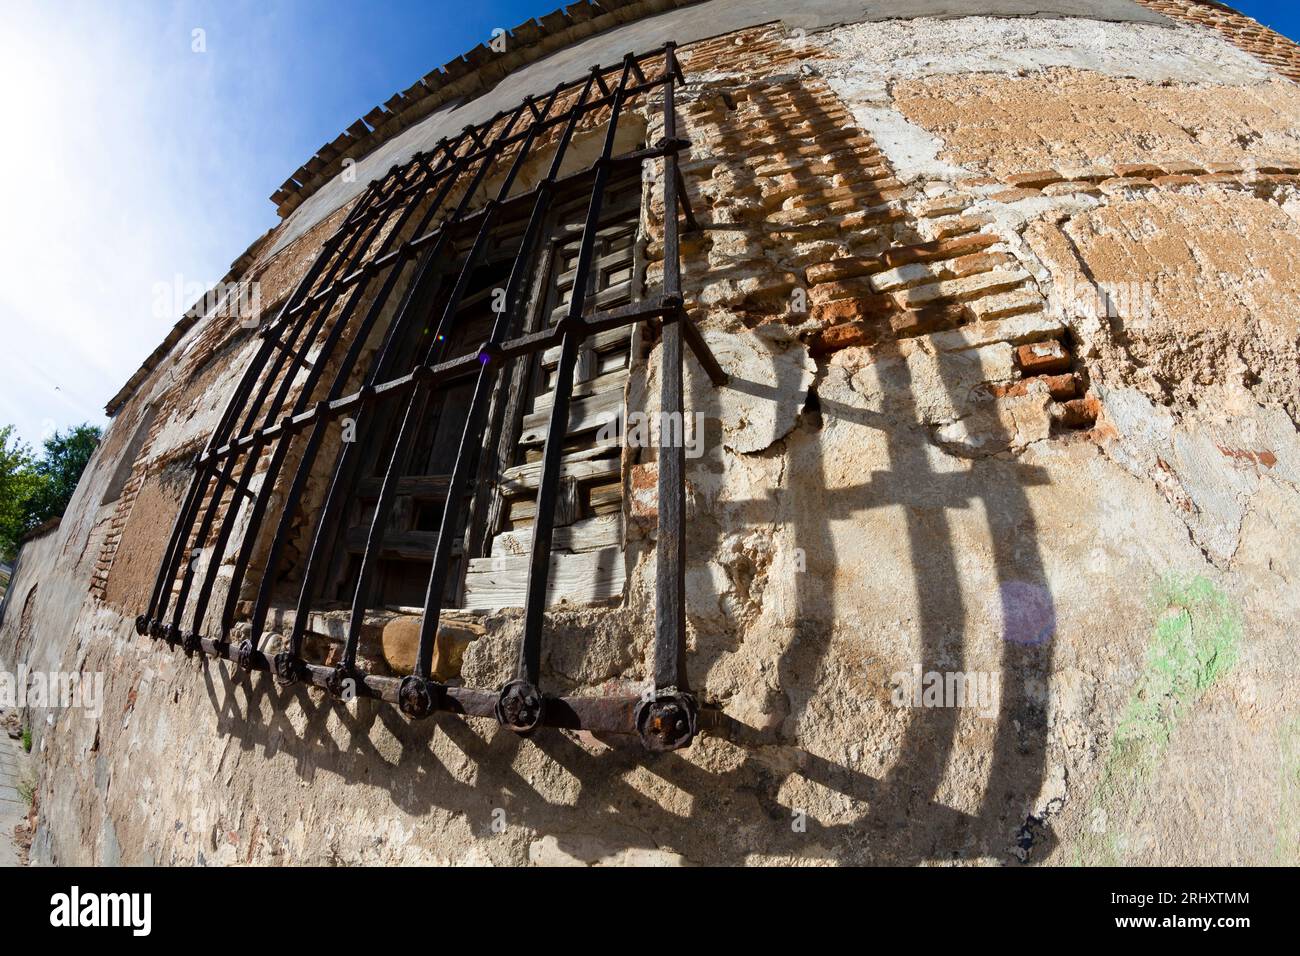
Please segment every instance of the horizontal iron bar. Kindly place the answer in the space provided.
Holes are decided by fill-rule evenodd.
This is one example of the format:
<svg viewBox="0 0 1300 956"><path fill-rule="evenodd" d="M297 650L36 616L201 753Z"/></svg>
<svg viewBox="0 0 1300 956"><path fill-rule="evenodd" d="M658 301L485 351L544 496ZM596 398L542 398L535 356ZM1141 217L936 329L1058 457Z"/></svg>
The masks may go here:
<svg viewBox="0 0 1300 956"><path fill-rule="evenodd" d="M448 227L449 223L443 222L424 233L407 241L392 251L376 258L311 294L285 314L285 318L293 317L327 299L336 288L341 290L362 280L368 274L387 269L398 263L403 263L426 245L432 242ZM660 158L687 148L690 144L684 141L676 141L631 152L613 159L611 172L615 174L652 159ZM590 167L558 179L551 183L542 183L499 203L498 215L507 215L517 206L523 206L544 188L557 189L590 176ZM450 224L460 229L472 225L487 213L487 206L466 215ZM273 327L268 325L258 334L269 335Z"/></svg>
<svg viewBox="0 0 1300 956"><path fill-rule="evenodd" d="M613 697L557 697L546 695L541 725L564 729L631 735L637 734L636 709L643 699L640 695ZM495 720L498 692L484 689L442 685L434 696L434 711ZM393 704L397 703L401 678L378 676L355 670L341 675L355 679L355 695ZM337 673L337 668L316 664L302 663L303 682L327 691ZM239 645L202 638L198 650L207 657L238 662ZM700 730L711 730L723 726L724 718L720 710L702 706L699 718ZM251 670L271 672L271 662L264 652L252 651L249 660Z"/></svg>
<svg viewBox="0 0 1300 956"><path fill-rule="evenodd" d="M242 496L250 499L254 497L254 493L249 489L241 488L237 479L227 476L216 468L217 462L213 461L202 464L196 467L209 469L209 477L215 481L213 488L214 493L219 493L223 487L228 488Z"/></svg>
<svg viewBox="0 0 1300 956"><path fill-rule="evenodd" d="M275 348L287 352L289 356L295 360L300 367L310 370L314 367L307 357L307 348L288 345L278 334L278 328L276 334L267 336Z"/></svg>
<svg viewBox="0 0 1300 956"><path fill-rule="evenodd" d="M428 376L432 385L438 385L474 370L486 359L506 360L535 353L562 343L564 332L569 329L587 336L638 322L664 318L680 307L680 301L663 297L654 297L640 302L593 314L590 318L573 326L557 326L510 340L495 348L486 346L480 350L439 364L419 366L411 372L370 388L364 388L331 402L320 402L297 416L287 416L275 424L244 435L196 459L198 466L206 466L233 453L237 454L277 438L283 433L295 434L309 426L322 414L330 420L371 401L405 394L421 376Z"/></svg>
<svg viewBox="0 0 1300 956"><path fill-rule="evenodd" d="M705 370L714 386L725 386L729 380L729 375L720 365L707 342L695 324L683 314L678 320L681 324L685 340L695 356Z"/></svg>

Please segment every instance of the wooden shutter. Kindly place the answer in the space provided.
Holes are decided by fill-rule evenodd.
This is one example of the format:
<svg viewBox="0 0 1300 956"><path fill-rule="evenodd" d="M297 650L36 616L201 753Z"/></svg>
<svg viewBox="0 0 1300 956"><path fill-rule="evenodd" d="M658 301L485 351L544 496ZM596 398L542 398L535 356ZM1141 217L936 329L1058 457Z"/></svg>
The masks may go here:
<svg viewBox="0 0 1300 956"><path fill-rule="evenodd" d="M623 414L634 332L630 326L591 336L581 347L575 374L552 549L548 604L607 602L622 596L625 578L623 549L621 451L618 441L599 437L602 427ZM489 555L469 560L464 587L464 607L477 609L523 606L536 495L553 397L554 379L559 347L544 352L528 372L513 435L511 462L500 474L492 513ZM598 230L594 264L583 314L631 303L640 293L636 245L640 200L640 180L629 180L607 193L608 212ZM545 296L540 302L545 320L552 325L568 311L581 236L581 206L560 217L552 231Z"/></svg>

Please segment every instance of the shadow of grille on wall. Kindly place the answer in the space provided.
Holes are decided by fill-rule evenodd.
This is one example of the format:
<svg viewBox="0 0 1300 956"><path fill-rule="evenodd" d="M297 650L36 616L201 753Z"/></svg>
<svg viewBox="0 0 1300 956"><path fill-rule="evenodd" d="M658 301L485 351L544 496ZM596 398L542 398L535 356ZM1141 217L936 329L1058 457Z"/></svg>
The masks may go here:
<svg viewBox="0 0 1300 956"><path fill-rule="evenodd" d="M137 631L193 654L229 659L246 671L269 670L280 683L308 682L339 696L366 696L392 702L413 719L441 711L492 718L522 735L541 725L639 735L650 750L685 747L701 727L701 714L686 679L684 584L684 446L660 448L653 689L640 696L595 698L550 696L539 686L548 582L575 368L585 340L647 321L661 325L661 410L681 418L683 340L718 386L727 378L683 310L678 216L695 228L680 171L674 88L685 81L671 44L590 73L442 141L370 183L273 320L261 329L255 352L195 464L146 609L136 620ZM536 494L523 603L523 629L515 678L497 690L452 686L434 679L432 661L467 495L478 473L490 405L516 363L558 349ZM466 385L463 424L440 498L413 672L401 678L365 673L356 660L362 627L375 599L391 512L436 391L451 381ZM590 289L608 187L654 160L662 161L663 274L661 291L608 309ZM331 445L331 427L383 410L392 418L392 433L375 461L383 468L361 553L349 578L350 614L341 656L332 666L306 661L303 646L313 602L333 557L340 516L355 491L359 459L378 452L358 441ZM554 323L521 333L521 316L530 309L530 285L558 198L578 190L585 206L569 294ZM301 575L292 628L278 653L262 649L273 593L313 478L318 486L330 453L334 455ZM460 321L477 272L505 221L523 223L485 338L466 343ZM652 146L617 151L618 127L636 102L660 110L664 136ZM604 123L602 143L595 159L584 163L573 142L584 121ZM217 629L204 631L222 565L231 573ZM246 583L256 592L247 616L238 607ZM248 637L231 641L238 617ZM525 189L531 169L539 179Z"/></svg>

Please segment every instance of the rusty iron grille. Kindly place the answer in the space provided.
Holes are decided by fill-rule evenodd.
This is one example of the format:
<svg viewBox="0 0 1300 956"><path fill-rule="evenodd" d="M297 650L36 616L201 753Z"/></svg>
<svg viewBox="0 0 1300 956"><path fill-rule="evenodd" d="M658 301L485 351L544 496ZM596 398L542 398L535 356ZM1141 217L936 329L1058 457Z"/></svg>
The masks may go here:
<svg viewBox="0 0 1300 956"><path fill-rule="evenodd" d="M637 734L652 751L683 748L710 719L690 692L685 663L685 452L683 442L659 448L656 595L652 685L643 695L599 698L551 696L539 685L550 557L575 365L583 342L604 331L650 322L662 336L661 412L682 417L684 341L716 386L727 377L685 313L681 288L679 218L695 229L677 158L690 145L678 136L674 89L685 82L672 42L657 50L602 67L437 143L370 183L271 321L258 330L255 350L203 451L198 454L146 610L136 620L137 631L185 652L230 660L245 671L269 670L279 683L307 682L340 697L365 696L395 703L411 719L442 712L492 718L521 735L543 726ZM558 349L553 400L542 453L524 596L523 629L515 677L498 690L455 686L433 679L432 663L453 549L464 519L462 502L478 471L489 404L506 370L544 350ZM400 678L366 673L357 665L358 646L393 501L434 389L452 380L474 383L437 527L413 673ZM335 456L305 563L291 631L277 654L262 649L276 579L311 477L326 472L329 424L357 420L382 408L398 422L351 594L346 640L335 666L305 661L302 649L310 611L352 483L358 443L342 443ZM661 162L663 287L630 303L602 310L578 291L587 289L606 186L651 161ZM559 191L576 188L586 200L571 294L560 318L547 329L518 334L549 211ZM497 224L511 216L526 223L488 337L475 349L449 359L447 352L463 298ZM663 135L654 145L616 152L618 125L632 103L661 111ZM569 148L584 118L604 128L599 156L584 169L569 172L578 151ZM214 588L223 565L231 574L218 628L204 633ZM261 529L276 521L258 582L250 571ZM239 607L245 578L257 586L250 610ZM529 159L539 180L522 188Z"/></svg>

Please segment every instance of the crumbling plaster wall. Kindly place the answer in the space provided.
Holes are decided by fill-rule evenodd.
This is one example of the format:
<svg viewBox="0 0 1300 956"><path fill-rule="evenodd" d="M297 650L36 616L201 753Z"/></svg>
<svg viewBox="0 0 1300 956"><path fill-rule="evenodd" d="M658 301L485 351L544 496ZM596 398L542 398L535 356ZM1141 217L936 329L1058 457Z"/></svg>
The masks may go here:
<svg viewBox="0 0 1300 956"><path fill-rule="evenodd" d="M524 742L490 724L442 717L411 725L389 706L338 703L163 651L131 629L136 608L86 595L111 463L93 462L58 540L77 560L60 564L49 542L19 573L40 576L37 661L106 672L107 700L99 721L65 713L43 728L38 859L57 862L601 862L1296 862L1300 838L1295 640L1299 446L1295 429L1294 177L1300 170L1297 91L1209 31L1133 24L970 18L862 24L810 35L764 27L686 47L687 186L704 229L687 237L685 271L691 313L734 373L733 386L715 391L691 367L690 404L706 414L705 456L688 462L690 672L703 697L735 721L731 738L703 737L681 753L650 758L636 743L549 731ZM629 470L629 531L637 560L623 607L553 613L544 676L551 689L597 692L640 686L653 611L654 460L647 455ZM164 461L209 429L238 360L218 380L178 402L165 374L123 409L114 432L159 397L173 403L145 460ZM895 707L899 676L916 668L999 675L996 708ZM462 675L475 684L499 684L517 643L518 615L498 613L466 651ZM1077 294L1081 281L1138 283L1144 293L1109 310ZM655 409L657 352L630 384L629 406ZM13 616L0 631L0 658L13 652ZM166 507L147 523L164 540Z"/></svg>
<svg viewBox="0 0 1300 956"><path fill-rule="evenodd" d="M1031 509L1040 529L1055 524L1064 541L1038 533L1049 563L1071 549L1079 580L1050 585L1060 627L1055 643L1043 812L1061 815L1054 828L1079 830L1061 858L1086 862L1294 861L1296 700L1279 669L1295 638L1294 549L1284 528L1294 527L1300 351L1294 257L1298 89L1203 29L969 19L945 24L899 23L837 31L822 70L895 165L896 176L928 195L948 196L1005 241L1059 318L1101 417L1082 442L1030 444L1018 459L1027 466L1051 447L1089 475L1094 516L1058 526L1054 512L1070 495L1059 465L1045 467L1052 503ZM1200 603L1204 639L1197 660L1166 694L1180 704L1159 711L1149 671L1130 676L1132 664L1171 669L1169 634L1190 645L1169 607ZM1162 620L1152 641L1103 608L1076 618L1086 605L1145 594ZM1129 664L1116 666L1088 633L1128 647ZM1159 516L1177 519L1167 531L1192 543L1193 551L1153 537ZM1153 580L1158 575L1204 576L1206 593ZM1084 736L1058 722L1084 696ZM1232 834L1216 837L1209 819L1231 820ZM1067 616L1086 628L1071 644ZM1242 833L1256 824L1268 835L1255 842ZM1142 481L1143 494L1119 477L1121 471Z"/></svg>

